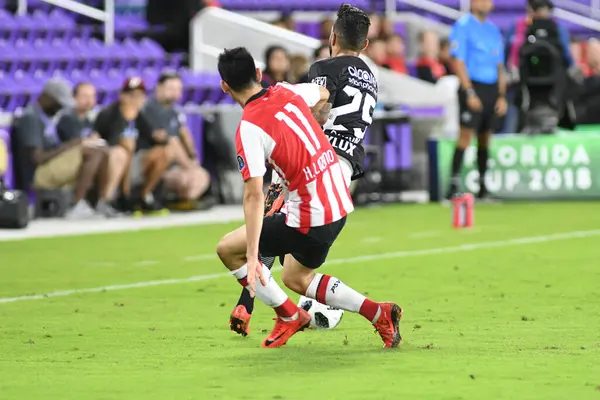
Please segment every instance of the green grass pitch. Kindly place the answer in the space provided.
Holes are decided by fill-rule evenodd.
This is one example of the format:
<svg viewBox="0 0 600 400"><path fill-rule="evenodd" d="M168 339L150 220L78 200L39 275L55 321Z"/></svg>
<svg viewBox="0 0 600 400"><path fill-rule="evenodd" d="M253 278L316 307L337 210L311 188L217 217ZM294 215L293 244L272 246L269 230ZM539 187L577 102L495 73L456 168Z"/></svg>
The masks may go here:
<svg viewBox="0 0 600 400"><path fill-rule="evenodd" d="M283 349L260 349L260 341L273 326L273 312L261 305L256 308L249 337L241 338L228 331L228 316L237 299L239 287L213 254L219 237L237 225L227 224L0 243L0 400L42 399L323 399L327 400L370 399L600 399L600 204L594 203L477 205L475 229L452 230L449 209L438 205L402 206L362 209L351 215L323 270L376 300L398 302L406 312L401 326L405 340L397 350L382 350L380 338L362 317L346 313L340 327L330 331L307 331L294 336ZM22 299L34 294L51 294L47 298ZM76 291L105 287L94 292Z"/></svg>

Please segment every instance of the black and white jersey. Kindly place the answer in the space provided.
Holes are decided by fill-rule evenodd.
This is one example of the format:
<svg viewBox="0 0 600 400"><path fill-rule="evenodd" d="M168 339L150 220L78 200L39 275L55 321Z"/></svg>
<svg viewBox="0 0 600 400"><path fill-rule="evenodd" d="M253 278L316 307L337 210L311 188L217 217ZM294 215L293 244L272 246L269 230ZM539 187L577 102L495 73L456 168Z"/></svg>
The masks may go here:
<svg viewBox="0 0 600 400"><path fill-rule="evenodd" d="M319 61L313 64L309 71L309 81L325 87L331 92L329 101L333 107L323 128L337 154L349 160L353 167L353 179L360 177L364 172L364 149L362 144L366 129L372 122L372 117L377 101L378 87L376 79L370 68L361 58L354 56L340 56Z"/></svg>

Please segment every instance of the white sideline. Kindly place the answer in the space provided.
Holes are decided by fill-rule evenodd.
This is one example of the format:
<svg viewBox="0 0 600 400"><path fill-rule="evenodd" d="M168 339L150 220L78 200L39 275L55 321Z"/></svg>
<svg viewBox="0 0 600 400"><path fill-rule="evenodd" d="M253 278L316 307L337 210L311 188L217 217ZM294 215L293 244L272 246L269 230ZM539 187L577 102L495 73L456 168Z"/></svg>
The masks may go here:
<svg viewBox="0 0 600 400"><path fill-rule="evenodd" d="M491 248L503 247L536 243L600 236L600 229L598 230L577 231L540 236L526 237L514 239L470 244L410 251L402 251L376 254L330 260L325 265L330 265L398 258L460 252ZM112 285L103 287L67 290L52 292L46 294L28 295L4 298L0 298L0 303L9 303L27 300L33 300L57 297L62 297L77 294L94 293L164 285L185 283L215 279L229 276L229 273L207 274L186 278L149 281L129 284ZM199 259L207 259L209 255L202 255ZM281 268L273 268L276 270Z"/></svg>

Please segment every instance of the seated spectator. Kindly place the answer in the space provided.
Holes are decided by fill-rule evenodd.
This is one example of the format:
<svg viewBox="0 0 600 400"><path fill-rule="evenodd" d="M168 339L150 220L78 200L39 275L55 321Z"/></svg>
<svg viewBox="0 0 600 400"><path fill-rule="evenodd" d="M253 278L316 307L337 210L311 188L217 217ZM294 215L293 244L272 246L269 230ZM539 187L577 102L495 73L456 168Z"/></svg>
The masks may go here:
<svg viewBox="0 0 600 400"><path fill-rule="evenodd" d="M159 78L154 97L148 100L142 111L151 125L155 136L163 137L165 132L168 137L167 152L171 166L164 176L165 188L176 193L180 201L194 201L200 198L208 189L210 182L210 176L206 170L199 165L198 156L190 132L186 125L186 116L175 108L175 104L181 100L183 92L183 86L180 77L175 73L164 73Z"/></svg>
<svg viewBox="0 0 600 400"><path fill-rule="evenodd" d="M384 64L390 69L396 72L404 74L408 74L408 71L405 60L405 47L403 38L397 34L393 34L387 38L386 47L387 54L387 58Z"/></svg>
<svg viewBox="0 0 600 400"><path fill-rule="evenodd" d="M436 83L440 78L446 74L446 70L438 58L439 56L439 39L436 32L432 31L422 31L419 36L420 56L417 62L417 77L422 80L432 83Z"/></svg>
<svg viewBox="0 0 600 400"><path fill-rule="evenodd" d="M386 43L384 39L380 38L376 38L369 40L368 46L365 51L365 54L378 66L386 68L390 68L386 63L388 59L386 51Z"/></svg>
<svg viewBox="0 0 600 400"><path fill-rule="evenodd" d="M440 50L438 59L444 67L445 71L445 75L454 75L452 64L452 58L450 54L450 44L449 39L445 37L440 40Z"/></svg>
<svg viewBox="0 0 600 400"><path fill-rule="evenodd" d="M67 214L67 218L86 218L97 214L84 199L98 177L101 181L101 191L107 185L106 176L102 170L105 153L101 147L105 144L97 139L77 137L61 137L53 119L61 109L75 106L69 85L65 81L56 78L48 81L44 86L40 97L25 108L15 124L14 136L22 153L21 166L23 179L21 183L27 190L32 182L35 189L55 190L74 187L74 192L72 205ZM112 208L100 201L98 209L108 216L113 216Z"/></svg>
<svg viewBox="0 0 600 400"><path fill-rule="evenodd" d="M124 211L149 212L162 212L164 208L159 200L154 197L153 192L167 169L169 164L168 156L165 147L168 137L166 132L153 132L151 125L141 113L142 108L146 100L146 89L143 81L137 77L127 78L122 88L119 100L100 111L94 125L94 131L110 145L109 170L109 182L106 191L107 198L114 198L120 184L121 192L119 208ZM132 201L132 186L141 184L141 192L138 200Z"/></svg>
<svg viewBox="0 0 600 400"><path fill-rule="evenodd" d="M63 111L57 126L58 131L65 137L69 139L80 137L91 137L93 127L94 117L93 112L96 106L97 98L96 88L90 83L81 83L76 85L73 91L75 102L75 107Z"/></svg>
<svg viewBox="0 0 600 400"><path fill-rule="evenodd" d="M295 55L291 57L290 64L291 66L290 71L290 75L291 83L299 83L300 79L302 79L308 72L310 66L308 60L305 56L301 55Z"/></svg>
<svg viewBox="0 0 600 400"><path fill-rule="evenodd" d="M280 46L272 46L266 49L265 58L266 68L264 69L263 74L262 86L266 88L274 85L280 82L289 81L290 63L289 56L286 50Z"/></svg>

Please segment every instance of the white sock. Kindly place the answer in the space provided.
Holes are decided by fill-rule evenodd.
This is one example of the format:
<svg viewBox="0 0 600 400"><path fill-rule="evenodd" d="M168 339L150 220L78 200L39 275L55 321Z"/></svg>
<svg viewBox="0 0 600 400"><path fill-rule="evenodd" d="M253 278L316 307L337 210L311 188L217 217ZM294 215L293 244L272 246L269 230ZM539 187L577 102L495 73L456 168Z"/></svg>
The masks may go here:
<svg viewBox="0 0 600 400"><path fill-rule="evenodd" d="M263 275L268 284L264 287L258 279L256 282L256 297L269 307L275 308L280 306L289 298L283 290L272 277L271 272L268 268L261 263L263 270ZM238 280L242 286L247 287L247 263L237 270L231 272Z"/></svg>
<svg viewBox="0 0 600 400"><path fill-rule="evenodd" d="M329 305L335 308L341 309L352 312L358 313L366 297L353 289L347 286L337 278L326 275L316 274L307 289L306 296L315 299L321 303Z"/></svg>

